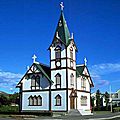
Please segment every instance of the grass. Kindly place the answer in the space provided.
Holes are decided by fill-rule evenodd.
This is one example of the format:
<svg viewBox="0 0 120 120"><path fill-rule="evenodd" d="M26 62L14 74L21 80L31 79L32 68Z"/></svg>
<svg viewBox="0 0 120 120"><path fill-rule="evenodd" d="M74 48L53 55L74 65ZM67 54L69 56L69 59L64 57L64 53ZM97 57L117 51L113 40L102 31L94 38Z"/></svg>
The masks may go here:
<svg viewBox="0 0 120 120"><path fill-rule="evenodd" d="M105 114L110 114L112 112L108 111L93 111L93 114L100 114L98 115Z"/></svg>

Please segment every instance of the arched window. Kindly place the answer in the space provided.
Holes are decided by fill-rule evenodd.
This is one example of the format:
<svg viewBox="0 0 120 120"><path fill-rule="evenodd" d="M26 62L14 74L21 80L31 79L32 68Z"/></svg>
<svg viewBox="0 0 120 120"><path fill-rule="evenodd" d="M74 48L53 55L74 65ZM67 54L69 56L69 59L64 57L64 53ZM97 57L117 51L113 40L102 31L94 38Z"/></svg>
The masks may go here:
<svg viewBox="0 0 120 120"><path fill-rule="evenodd" d="M38 102L37 101L37 97L35 95L33 99L34 103L34 106L36 106Z"/></svg>
<svg viewBox="0 0 120 120"><path fill-rule="evenodd" d="M70 57L73 61L73 48L71 46L70 51Z"/></svg>
<svg viewBox="0 0 120 120"><path fill-rule="evenodd" d="M72 72L70 76L70 81L71 87L74 87L74 76Z"/></svg>
<svg viewBox="0 0 120 120"><path fill-rule="evenodd" d="M56 79L56 88L61 88L61 76L58 72L55 77Z"/></svg>
<svg viewBox="0 0 120 120"><path fill-rule="evenodd" d="M59 94L55 97L56 101L56 106L61 106L61 96Z"/></svg>
<svg viewBox="0 0 120 120"><path fill-rule="evenodd" d="M38 99L38 106L42 106L42 98L39 94Z"/></svg>
<svg viewBox="0 0 120 120"><path fill-rule="evenodd" d="M32 106L33 104L33 97L31 96L27 99L29 99L29 105Z"/></svg>
<svg viewBox="0 0 120 120"><path fill-rule="evenodd" d="M86 77L83 76L81 79L81 88L82 90L86 90Z"/></svg>
<svg viewBox="0 0 120 120"><path fill-rule="evenodd" d="M31 88L34 89L39 89L40 87L40 76L38 74L37 76L33 75L31 79Z"/></svg>
<svg viewBox="0 0 120 120"><path fill-rule="evenodd" d="M36 86L35 81L35 76L33 75L31 79L31 87L35 87Z"/></svg>
<svg viewBox="0 0 120 120"><path fill-rule="evenodd" d="M40 87L40 76L38 74L36 77L36 87Z"/></svg>
<svg viewBox="0 0 120 120"><path fill-rule="evenodd" d="M59 46L58 45L55 49L55 57L56 59L60 59L61 57L61 47Z"/></svg>

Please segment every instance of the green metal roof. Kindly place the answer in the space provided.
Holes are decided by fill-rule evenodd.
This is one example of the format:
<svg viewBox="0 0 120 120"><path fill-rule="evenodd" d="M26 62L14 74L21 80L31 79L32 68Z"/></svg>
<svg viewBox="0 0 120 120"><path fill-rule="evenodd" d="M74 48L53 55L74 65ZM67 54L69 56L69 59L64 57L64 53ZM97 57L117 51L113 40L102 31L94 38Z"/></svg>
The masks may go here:
<svg viewBox="0 0 120 120"><path fill-rule="evenodd" d="M83 70L84 72L85 65L81 66L76 66L76 77L80 76L78 75L83 75Z"/></svg>
<svg viewBox="0 0 120 120"><path fill-rule="evenodd" d="M61 13L58 23L55 34L54 38L56 36L56 32L58 32L58 35L64 44L68 46L70 42L70 33L68 28L67 25L63 12L62 10Z"/></svg>
<svg viewBox="0 0 120 120"><path fill-rule="evenodd" d="M40 64L36 63L33 63L30 68L34 65L38 66L37 67L49 81L49 82L53 83L53 82L50 78L51 74L50 76L51 71L50 73L50 67L47 66L43 64L39 63ZM16 87L20 87L18 86L22 83L21 82L26 75L27 75L29 70L25 73L25 74L17 85ZM34 73L33 72L33 74L34 74Z"/></svg>
<svg viewBox="0 0 120 120"><path fill-rule="evenodd" d="M53 82L50 78L50 68L42 64L38 64L34 63L38 68L44 75L52 84Z"/></svg>

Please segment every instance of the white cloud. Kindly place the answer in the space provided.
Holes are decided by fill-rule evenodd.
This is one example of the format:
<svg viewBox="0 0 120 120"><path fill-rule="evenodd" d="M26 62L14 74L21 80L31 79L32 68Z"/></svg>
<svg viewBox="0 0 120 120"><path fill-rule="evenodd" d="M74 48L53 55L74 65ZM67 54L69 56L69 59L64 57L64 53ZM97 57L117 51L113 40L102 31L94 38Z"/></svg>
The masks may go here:
<svg viewBox="0 0 120 120"><path fill-rule="evenodd" d="M91 76L93 80L95 88L99 89L97 88L102 87L110 84L109 80L104 79L104 75L106 75L110 73L119 72L120 72L120 63L113 63L115 64L111 63L107 63L105 64L101 64L90 66L89 71L90 69Z"/></svg>
<svg viewBox="0 0 120 120"><path fill-rule="evenodd" d="M8 91L11 90L9 91L15 90L15 88L17 84L22 77L23 75L22 74L18 74L6 71L4 71L0 70L0 85L1 91L3 89L7 89Z"/></svg>
<svg viewBox="0 0 120 120"><path fill-rule="evenodd" d="M108 63L104 64L100 64L91 66L90 69L91 73L94 74L102 75L111 73L116 72L120 72L120 63L113 63L115 64L111 63Z"/></svg>

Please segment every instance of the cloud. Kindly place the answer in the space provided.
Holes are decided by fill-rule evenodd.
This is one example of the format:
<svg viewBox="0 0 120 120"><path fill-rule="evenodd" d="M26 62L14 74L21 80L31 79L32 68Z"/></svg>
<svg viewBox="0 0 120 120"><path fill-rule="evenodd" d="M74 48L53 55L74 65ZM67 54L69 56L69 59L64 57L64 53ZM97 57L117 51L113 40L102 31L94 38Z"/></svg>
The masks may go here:
<svg viewBox="0 0 120 120"><path fill-rule="evenodd" d="M116 72L120 72L120 63L113 63L115 64L111 63L108 63L104 64L100 64L91 66L90 69L91 72L94 76L94 74L98 75L102 75L111 73Z"/></svg>
<svg viewBox="0 0 120 120"><path fill-rule="evenodd" d="M91 76L93 80L95 88L99 89L98 88L98 87L102 87L110 84L109 80L104 79L104 75L105 75L116 72L120 72L120 63L113 63L115 64L111 63L107 63L103 64L99 64L91 66L90 65L89 71L90 69Z"/></svg>
<svg viewBox="0 0 120 120"><path fill-rule="evenodd" d="M17 84L22 77L23 75L22 74L18 74L6 71L4 71L0 70L0 85L1 91L3 89L7 89L9 91L10 90L11 91L15 90L15 88Z"/></svg>

